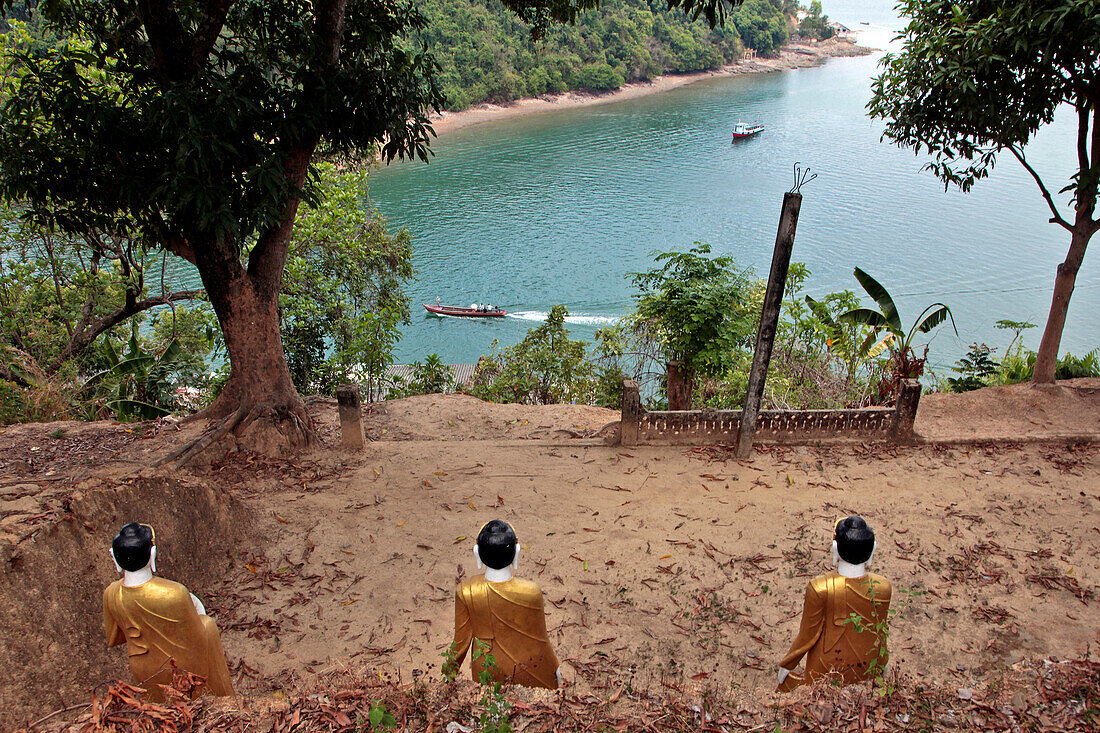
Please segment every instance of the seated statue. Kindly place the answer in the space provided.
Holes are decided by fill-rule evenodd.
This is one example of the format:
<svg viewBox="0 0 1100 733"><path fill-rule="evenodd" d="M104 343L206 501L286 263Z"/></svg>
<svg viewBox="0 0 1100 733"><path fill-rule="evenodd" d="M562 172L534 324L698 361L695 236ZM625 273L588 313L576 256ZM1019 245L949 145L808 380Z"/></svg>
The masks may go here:
<svg viewBox="0 0 1100 733"><path fill-rule="evenodd" d="M123 526L113 541L110 551L116 567L125 576L106 587L103 599L105 633L109 647L126 643L133 677L137 684L146 688L148 698L156 702L164 699L163 685L171 683L172 675L171 661L181 669L206 678L206 682L193 691L193 696L206 692L220 696L229 696L234 694L217 627L199 600L181 584L154 577L156 556L155 533L150 525L130 523Z"/></svg>
<svg viewBox="0 0 1100 733"><path fill-rule="evenodd" d="M837 570L814 578L807 586L800 629L786 656L778 664L779 691L790 691L800 684L808 684L825 677L832 677L847 685L883 674L888 659L886 644L886 626L892 590L889 580L866 571L876 546L874 533L860 516L852 516L837 522L832 548L833 562ZM792 672L804 655L806 658L805 674L801 677Z"/></svg>
<svg viewBox="0 0 1100 733"><path fill-rule="evenodd" d="M556 689L561 681L558 661L548 639L541 590L534 582L513 577L512 570L517 566L519 550L514 530L504 521L492 520L479 531L474 551L478 569L485 568L485 574L464 580L457 588L455 600L455 636L451 648L452 657L443 668L446 674L457 674L471 645L479 641L487 647L484 654L474 654L470 664L472 677L476 682L486 667L495 681L532 687ZM489 655L493 656L494 666L485 665Z"/></svg>

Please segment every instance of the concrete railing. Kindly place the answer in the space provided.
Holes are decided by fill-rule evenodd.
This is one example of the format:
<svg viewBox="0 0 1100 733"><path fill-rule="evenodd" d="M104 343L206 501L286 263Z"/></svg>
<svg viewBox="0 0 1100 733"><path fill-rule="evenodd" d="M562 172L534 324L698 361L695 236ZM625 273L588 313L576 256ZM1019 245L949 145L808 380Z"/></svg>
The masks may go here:
<svg viewBox="0 0 1100 733"><path fill-rule="evenodd" d="M909 379L901 384L895 407L877 407L858 409L820 410L762 410L757 419L754 439L762 442L786 444L808 444L862 440L906 443L914 441L913 427L922 388L917 380ZM638 383L633 380L624 380L621 424L621 445L696 445L737 443L741 410L649 411L642 406Z"/></svg>

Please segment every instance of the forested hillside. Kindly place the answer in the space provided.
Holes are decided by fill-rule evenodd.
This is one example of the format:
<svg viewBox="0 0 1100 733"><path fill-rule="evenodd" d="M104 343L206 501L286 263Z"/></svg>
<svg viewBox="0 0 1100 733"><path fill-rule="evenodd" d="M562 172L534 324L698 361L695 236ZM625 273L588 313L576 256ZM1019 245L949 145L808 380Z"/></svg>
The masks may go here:
<svg viewBox="0 0 1100 733"><path fill-rule="evenodd" d="M439 80L453 111L483 102L503 103L522 98L577 89L599 91L614 89L628 82L646 80L665 73L687 73L714 69L739 59L747 48L764 55L773 54L796 29L795 16L799 6L795 0L748 0L728 14L725 25L712 30L703 20L693 21L681 11L668 9L667 0L604 0L599 8L581 13L573 25L552 25L539 40L533 40L530 28L498 0L423 0L419 8L428 21L423 38L440 63ZM14 0L4 17L26 22L30 40L48 47L57 41L51 34L43 32L33 1ZM822 37L832 32L821 22L805 24L801 31ZM821 21L820 4L812 3L813 19Z"/></svg>
<svg viewBox="0 0 1100 733"><path fill-rule="evenodd" d="M710 70L739 59L747 47L769 55L787 40L797 7L793 0L748 0L728 16L725 26L711 30L703 20L693 22L680 11L669 11L665 0L604 0L599 8L581 14L574 25L551 27L541 40L532 40L529 28L497 0L426 0L421 9L429 18L426 40L441 66L440 80L454 111L482 102L501 102L576 89L606 90L661 74Z"/></svg>

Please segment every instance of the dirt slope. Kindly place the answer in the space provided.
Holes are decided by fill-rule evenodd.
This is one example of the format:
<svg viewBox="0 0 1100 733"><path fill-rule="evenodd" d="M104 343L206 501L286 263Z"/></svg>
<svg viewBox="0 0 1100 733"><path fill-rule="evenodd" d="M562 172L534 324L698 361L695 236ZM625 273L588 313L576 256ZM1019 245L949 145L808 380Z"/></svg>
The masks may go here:
<svg viewBox="0 0 1100 733"><path fill-rule="evenodd" d="M374 441L360 454L327 449L285 462L234 452L180 478L241 503L256 528L226 554L226 518L213 502L188 500L163 471L142 479L142 520L155 524L166 554L161 573L190 583L220 625L238 690L257 693L308 686L315 674L366 662L407 679L418 673L435 675L453 630L453 592L457 580L475 573L471 549L478 527L495 516L513 523L523 544L519 571L543 587L553 644L580 694L619 687L705 684L753 697L770 694L775 666L796 631L805 582L828 567L828 534L836 517L859 511L880 533L875 566L897 589L890 658L905 674L951 687L991 682L1015 660L1078 656L1100 641L1100 464L1096 445L1077 442L760 449L751 461L733 461L723 449L647 448L626 450L591 439L616 413L584 406L494 406L463 396L425 396L372 407L366 418ZM113 575L104 551L133 500L85 505L88 487L133 489L133 473L202 428L161 424L118 426L20 426L0 431L0 467L12 476L0 483L0 544L7 567L0 589L0 608L20 609L3 634L42 650L37 663L0 638L0 657L12 674L0 676L1 725L56 709L119 673L121 652L101 649L97 595ZM1084 383L1039 392L1026 387L923 399L917 427L928 437L955 435L976 424L981 435L1080 433L1096 423L1099 385ZM313 407L325 441L336 443L335 406L322 400ZM82 598L83 615L56 610L68 597Z"/></svg>

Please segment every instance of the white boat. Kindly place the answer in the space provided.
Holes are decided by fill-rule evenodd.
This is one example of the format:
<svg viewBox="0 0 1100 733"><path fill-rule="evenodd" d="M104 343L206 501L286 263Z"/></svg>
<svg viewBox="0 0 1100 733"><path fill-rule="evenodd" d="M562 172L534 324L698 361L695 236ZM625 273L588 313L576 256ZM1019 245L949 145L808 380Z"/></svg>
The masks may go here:
<svg viewBox="0 0 1100 733"><path fill-rule="evenodd" d="M759 122L746 123L742 122L738 122L734 127L732 136L734 140L751 137L763 131L765 126Z"/></svg>

